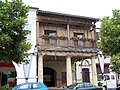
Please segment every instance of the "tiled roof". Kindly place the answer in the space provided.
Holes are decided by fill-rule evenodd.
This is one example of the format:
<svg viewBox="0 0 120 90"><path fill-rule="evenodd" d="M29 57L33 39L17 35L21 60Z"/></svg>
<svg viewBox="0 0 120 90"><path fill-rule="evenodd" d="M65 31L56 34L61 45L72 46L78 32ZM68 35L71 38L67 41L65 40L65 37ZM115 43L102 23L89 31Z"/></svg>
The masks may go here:
<svg viewBox="0 0 120 90"><path fill-rule="evenodd" d="M56 12L46 11L42 10L38 10L38 14L42 13L40 14L46 14L47 15L48 14L53 15L64 16L69 17L78 18L89 19L95 21L99 21L100 19L101 18L96 18L83 16L75 15L62 13Z"/></svg>

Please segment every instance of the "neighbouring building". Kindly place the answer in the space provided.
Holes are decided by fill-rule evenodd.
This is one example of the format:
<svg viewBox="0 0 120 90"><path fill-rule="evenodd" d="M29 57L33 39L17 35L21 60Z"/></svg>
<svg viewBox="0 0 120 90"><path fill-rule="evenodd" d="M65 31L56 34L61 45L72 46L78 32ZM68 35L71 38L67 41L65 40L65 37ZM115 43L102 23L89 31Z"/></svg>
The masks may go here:
<svg viewBox="0 0 120 90"><path fill-rule="evenodd" d="M36 15L38 8L30 8L29 12L28 13L28 23L25 28L26 29L30 30L31 32L32 33L27 36L28 41L32 44L32 45L31 49L27 52L30 53L29 60L30 58L30 64L17 64L14 62L12 63L0 62L0 86L3 85L1 86L8 84L11 86L15 86L14 85L26 82L25 78L27 79L29 77L28 81L32 82L36 82L37 80L37 72L36 68L37 70L36 63L37 65L36 56L32 53L34 53L34 48L36 44L36 17L37 17ZM25 74L23 73L26 72Z"/></svg>
<svg viewBox="0 0 120 90"><path fill-rule="evenodd" d="M11 63L0 62L0 87L2 85L3 86L7 84L10 84L10 82L15 80L16 75L16 71L13 64ZM14 83L12 84L10 85L13 86L16 84Z"/></svg>

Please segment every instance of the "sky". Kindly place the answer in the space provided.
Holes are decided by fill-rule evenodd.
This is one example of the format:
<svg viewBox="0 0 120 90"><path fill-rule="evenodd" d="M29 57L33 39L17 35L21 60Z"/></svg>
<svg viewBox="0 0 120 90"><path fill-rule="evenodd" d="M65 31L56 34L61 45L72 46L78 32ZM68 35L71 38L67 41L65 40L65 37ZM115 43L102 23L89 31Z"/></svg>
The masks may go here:
<svg viewBox="0 0 120 90"><path fill-rule="evenodd" d="M112 16L112 10L116 9L120 9L120 0L23 0L25 4L29 5L33 7L37 7L41 10L56 12L69 14L83 16L98 18L100 18L100 19L104 16Z"/></svg>

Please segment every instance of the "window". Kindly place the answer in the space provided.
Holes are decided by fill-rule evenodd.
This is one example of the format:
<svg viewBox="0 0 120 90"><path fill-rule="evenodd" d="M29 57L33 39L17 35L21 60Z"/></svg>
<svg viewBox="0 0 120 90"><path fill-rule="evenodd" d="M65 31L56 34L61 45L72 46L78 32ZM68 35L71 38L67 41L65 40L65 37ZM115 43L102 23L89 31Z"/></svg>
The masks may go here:
<svg viewBox="0 0 120 90"><path fill-rule="evenodd" d="M83 43L81 39L82 39L84 34L82 33L74 33L74 37L77 37L78 39L79 40L74 42L75 46L83 46Z"/></svg>
<svg viewBox="0 0 120 90"><path fill-rule="evenodd" d="M50 39L50 44L55 44L55 39L51 38ZM55 33L56 32L51 32L50 31L49 36L54 36L52 37L56 36Z"/></svg>
<svg viewBox="0 0 120 90"><path fill-rule="evenodd" d="M111 75L111 79L114 80L115 78L115 76L113 75Z"/></svg>
<svg viewBox="0 0 120 90"><path fill-rule="evenodd" d="M94 87L95 87L95 86L89 83L85 83L85 88Z"/></svg>
<svg viewBox="0 0 120 90"><path fill-rule="evenodd" d="M104 75L104 81L105 81L110 79L109 75Z"/></svg>
<svg viewBox="0 0 120 90"><path fill-rule="evenodd" d="M45 30L45 35L49 35L51 37L55 37L56 35L56 31L49 30ZM51 45L55 45L56 43L56 42L55 38L50 38L47 40L47 44L48 43Z"/></svg>
<svg viewBox="0 0 120 90"><path fill-rule="evenodd" d="M78 84L77 87L82 88L84 88L84 84L82 83L80 84Z"/></svg>
<svg viewBox="0 0 120 90"><path fill-rule="evenodd" d="M21 86L20 85L20 90L27 90L31 88L31 84L25 84Z"/></svg>
<svg viewBox="0 0 120 90"><path fill-rule="evenodd" d="M72 89L73 89L78 86L75 86L78 84L74 83L68 86L67 87L67 88Z"/></svg>
<svg viewBox="0 0 120 90"><path fill-rule="evenodd" d="M32 88L35 89L43 87L39 84L33 84Z"/></svg>
<svg viewBox="0 0 120 90"><path fill-rule="evenodd" d="M77 38L82 39L84 34L82 33L74 33L74 37L79 37Z"/></svg>

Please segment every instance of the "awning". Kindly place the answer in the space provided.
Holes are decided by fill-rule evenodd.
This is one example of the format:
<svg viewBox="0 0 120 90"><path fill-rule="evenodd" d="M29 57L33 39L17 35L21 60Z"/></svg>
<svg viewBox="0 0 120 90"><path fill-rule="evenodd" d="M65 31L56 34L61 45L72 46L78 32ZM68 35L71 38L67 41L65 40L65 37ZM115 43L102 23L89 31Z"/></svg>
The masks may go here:
<svg viewBox="0 0 120 90"><path fill-rule="evenodd" d="M0 67L13 67L15 66L11 63L5 62L0 62Z"/></svg>

